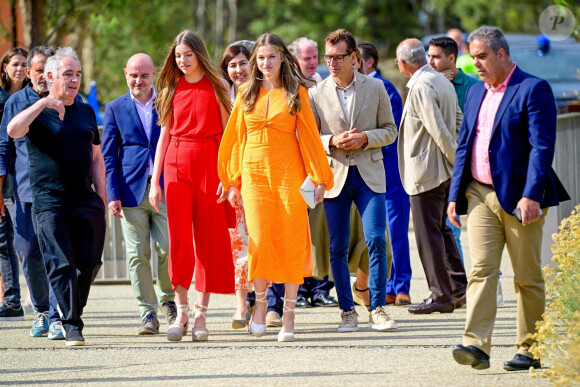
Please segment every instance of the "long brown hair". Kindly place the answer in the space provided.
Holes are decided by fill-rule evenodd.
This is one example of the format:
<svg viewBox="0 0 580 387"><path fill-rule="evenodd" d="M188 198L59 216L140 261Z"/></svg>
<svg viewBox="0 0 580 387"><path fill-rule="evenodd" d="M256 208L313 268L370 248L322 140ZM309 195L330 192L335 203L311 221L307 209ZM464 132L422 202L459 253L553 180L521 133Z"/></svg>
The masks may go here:
<svg viewBox="0 0 580 387"><path fill-rule="evenodd" d="M250 78L242 91L241 98L245 111L248 112L254 109L260 89L261 83L263 76L256 63L257 49L266 45L271 45L275 47L280 54L281 64L279 78L282 87L283 87L291 114L295 114L302 109L299 99L299 89L301 85L307 87L312 86L314 82L306 77L300 69L298 61L290 52L280 37L274 34L267 33L260 36L256 42L249 63L249 68Z"/></svg>
<svg viewBox="0 0 580 387"><path fill-rule="evenodd" d="M175 55L175 50L177 45L184 44L191 48L196 56L205 76L209 79L213 86L216 96L229 113L231 110L231 103L229 93L224 84L218 67L210 61L209 55L203 40L197 33L191 30L183 30L175 39L166 58L159 76L156 83L156 87L158 94L155 104L159 117L158 125L170 125L172 113L172 102L179 79L183 75L176 62Z"/></svg>
<svg viewBox="0 0 580 387"><path fill-rule="evenodd" d="M19 55L23 56L27 59L28 52L21 48L15 47L11 48L4 53L0 61L0 86L5 90L10 92L11 84L8 74L4 69L4 65L7 65L14 56Z"/></svg>

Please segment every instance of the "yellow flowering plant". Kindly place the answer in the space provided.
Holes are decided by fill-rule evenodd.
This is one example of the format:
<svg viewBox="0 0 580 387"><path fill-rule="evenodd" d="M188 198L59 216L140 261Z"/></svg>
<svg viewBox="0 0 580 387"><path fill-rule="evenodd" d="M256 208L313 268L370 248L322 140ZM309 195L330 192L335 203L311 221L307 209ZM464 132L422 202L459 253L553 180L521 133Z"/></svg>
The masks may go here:
<svg viewBox="0 0 580 387"><path fill-rule="evenodd" d="M546 360L550 367L535 372L531 368L532 376L538 375L547 378L556 385L568 385L580 383L580 205L578 205L568 218L563 220L559 228L559 233L553 235L554 243L552 247L554 265L544 267L547 295L549 302L541 320L536 323L537 332L533 336L537 343L530 349L534 357Z"/></svg>

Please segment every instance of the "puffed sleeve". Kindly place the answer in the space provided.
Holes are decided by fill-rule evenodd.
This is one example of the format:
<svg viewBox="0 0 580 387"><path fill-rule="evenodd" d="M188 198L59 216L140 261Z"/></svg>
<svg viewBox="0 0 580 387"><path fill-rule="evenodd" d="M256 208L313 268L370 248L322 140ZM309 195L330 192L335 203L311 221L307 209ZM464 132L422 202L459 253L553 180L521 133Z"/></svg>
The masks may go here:
<svg viewBox="0 0 580 387"><path fill-rule="evenodd" d="M226 190L231 186L241 188L241 181L242 163L246 139L246 129L243 106L241 104L241 99L237 98L222 138L218 155L218 175L221 182Z"/></svg>
<svg viewBox="0 0 580 387"><path fill-rule="evenodd" d="M326 156L314 116L310 106L309 96L306 87L301 86L299 92L299 97L301 105L301 110L296 114L297 118L297 129L299 145L302 157L307 173L310 178L316 185L325 184L327 190L331 189L334 184L334 177Z"/></svg>

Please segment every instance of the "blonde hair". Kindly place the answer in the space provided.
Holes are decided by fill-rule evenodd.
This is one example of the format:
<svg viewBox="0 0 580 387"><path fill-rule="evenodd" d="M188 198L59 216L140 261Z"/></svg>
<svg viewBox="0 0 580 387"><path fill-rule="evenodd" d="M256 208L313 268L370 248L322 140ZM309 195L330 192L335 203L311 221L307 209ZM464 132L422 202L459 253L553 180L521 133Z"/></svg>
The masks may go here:
<svg viewBox="0 0 580 387"><path fill-rule="evenodd" d="M257 50L261 47L267 45L271 45L275 47L280 55L281 63L279 78L281 85L284 90L289 108L291 114L295 114L302 109L299 99L299 89L301 85L308 87L312 86L314 82L306 77L300 69L298 61L290 52L280 37L274 34L265 33L259 37L254 46L251 57L249 61L249 67L250 79L246 84L241 93L241 98L245 111L249 112L254 109L258 96L260 90L261 82L263 76L256 63Z"/></svg>
<svg viewBox="0 0 580 387"><path fill-rule="evenodd" d="M184 44L191 48L200 64L204 74L209 79L213 86L217 98L229 113L231 110L231 102L229 94L220 75L221 73L218 67L210 61L208 53L202 38L195 32L191 30L183 30L175 39L166 58L156 83L156 88L158 95L155 103L155 107L159 116L158 124L162 126L171 124L172 108L172 102L178 82L182 74L176 62L175 55L176 45Z"/></svg>

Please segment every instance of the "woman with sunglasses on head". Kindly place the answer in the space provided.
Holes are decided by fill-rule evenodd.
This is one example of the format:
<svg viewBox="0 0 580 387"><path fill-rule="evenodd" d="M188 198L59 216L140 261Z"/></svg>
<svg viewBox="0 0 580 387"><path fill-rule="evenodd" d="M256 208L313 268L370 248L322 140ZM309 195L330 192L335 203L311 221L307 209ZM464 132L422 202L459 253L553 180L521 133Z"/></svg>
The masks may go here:
<svg viewBox="0 0 580 387"><path fill-rule="evenodd" d="M161 129L151 180L150 201L156 210L161 200L160 177L163 169L170 245L168 268L178 310L176 322L168 329L167 338L171 341L180 341L187 333L189 318L188 292L195 269L195 284L197 295L192 336L193 341L206 341L209 333L206 327L206 314L211 293L229 294L234 292L234 275L225 204L226 193L222 188L217 173L217 156L221 137L229 116L231 104L226 83L222 78L218 67L211 63L205 44L199 34L186 29L177 36L164 63L156 85L159 94L155 103Z"/></svg>
<svg viewBox="0 0 580 387"><path fill-rule="evenodd" d="M294 341L294 311L298 286L312 273L312 257L307 208L299 189L306 177L310 177L315 185L315 203L323 202L324 190L333 186L333 176L327 161L309 103L307 88L311 83L301 72L296 58L290 54L284 42L275 34L264 34L256 41L249 64L250 70L250 80L242 86L224 135L219 154L219 175L224 187L229 189L229 201L235 207L239 207L243 196L247 223L251 243L249 247L249 280L255 282L256 304L249 329L254 336L261 337L266 331L266 286L268 281L285 284L285 296L282 329L278 336L278 341Z"/></svg>

